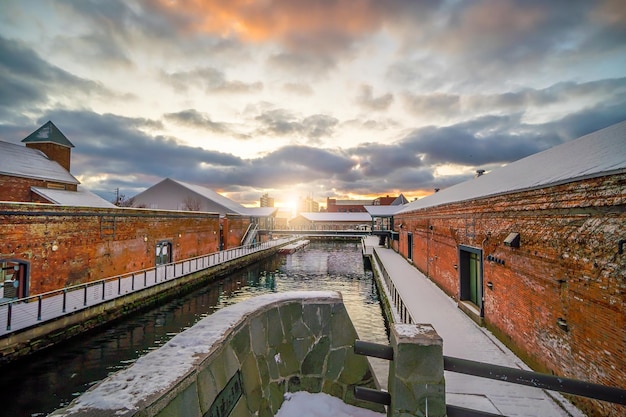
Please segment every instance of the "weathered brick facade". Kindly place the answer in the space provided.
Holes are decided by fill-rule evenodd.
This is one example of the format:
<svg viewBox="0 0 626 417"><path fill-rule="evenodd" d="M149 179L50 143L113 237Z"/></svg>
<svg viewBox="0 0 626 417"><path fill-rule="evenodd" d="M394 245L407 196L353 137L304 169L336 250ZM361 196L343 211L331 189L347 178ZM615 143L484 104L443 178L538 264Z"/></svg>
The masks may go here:
<svg viewBox="0 0 626 417"><path fill-rule="evenodd" d="M219 219L217 214L194 212L179 212L137 209L110 209L51 206L45 205L0 203L0 259L15 259L29 263L30 279L30 294L33 295L77 284L155 266L155 250L157 243L165 241L171 243L173 261L179 260L214 252L219 249Z"/></svg>
<svg viewBox="0 0 626 417"><path fill-rule="evenodd" d="M66 184L58 182L34 179L4 175L0 175L0 201L23 202L34 202L49 203L40 196L31 191L31 187L36 187L62 189L72 191L77 191L77 184Z"/></svg>
<svg viewBox="0 0 626 417"><path fill-rule="evenodd" d="M66 171L70 172L71 158L71 148L54 143L46 142L40 142L38 143L26 143L25 146L31 148L36 149L41 151L48 156L48 158L59 163Z"/></svg>
<svg viewBox="0 0 626 417"><path fill-rule="evenodd" d="M427 208L395 216L395 224L402 224L397 250L408 258L408 235L412 234L412 263L449 294L459 301L461 297L460 248L464 245L480 252L482 264L482 312L485 325L524 359L538 370L626 389L626 253L619 254L619 241L626 238L626 174L617 174L534 190ZM620 415L625 407L579 398L576 403L597 415ZM506 246L503 242L511 232L520 233L520 247Z"/></svg>

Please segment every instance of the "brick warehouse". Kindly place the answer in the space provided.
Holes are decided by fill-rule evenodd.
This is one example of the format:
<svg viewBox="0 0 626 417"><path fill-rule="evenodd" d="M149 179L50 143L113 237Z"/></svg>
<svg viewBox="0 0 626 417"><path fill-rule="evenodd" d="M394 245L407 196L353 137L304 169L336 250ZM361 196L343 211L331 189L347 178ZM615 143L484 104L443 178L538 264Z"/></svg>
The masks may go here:
<svg viewBox="0 0 626 417"><path fill-rule="evenodd" d="M626 221L626 121L622 123L529 157L464 183L449 188L407 205L393 217L400 238L393 242L394 247L417 268L457 301L460 308L487 327L536 370L621 388L626 388ZM594 415L623 415L624 406L579 398L572 399L584 410Z"/></svg>
<svg viewBox="0 0 626 417"><path fill-rule="evenodd" d="M0 203L0 259L17 261L27 269L28 282L21 284L20 288L29 287L29 296L73 285L152 267L156 264L175 261L218 251L220 226L218 213L179 212L160 210L136 209L71 207L37 204Z"/></svg>
<svg viewBox="0 0 626 417"><path fill-rule="evenodd" d="M20 298L151 267L155 265L193 257L240 245L244 233L250 225L251 218L233 213L222 214L211 211L200 212L120 208L81 188L78 181L69 171L73 145L50 120L23 140L26 147L0 141L0 273L0 279L4 282L2 295L6 298Z"/></svg>

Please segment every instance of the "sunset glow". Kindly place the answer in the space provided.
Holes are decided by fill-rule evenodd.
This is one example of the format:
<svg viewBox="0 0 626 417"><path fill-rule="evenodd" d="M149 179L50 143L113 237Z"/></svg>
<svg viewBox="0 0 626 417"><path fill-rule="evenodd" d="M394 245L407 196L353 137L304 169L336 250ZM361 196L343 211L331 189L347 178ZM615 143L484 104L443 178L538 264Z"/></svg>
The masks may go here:
<svg viewBox="0 0 626 417"><path fill-rule="evenodd" d="M72 172L85 187L107 199L117 190L130 197L168 177L213 189L244 205L258 206L260 196L268 192L278 206L292 208L300 198L311 196L323 206L328 198L363 200L402 193L409 201L471 178L478 169L490 170L626 119L626 9L620 0L566 3L513 0L494 0L438 2L360 0L350 1L261 0L152 0L69 2L46 0L7 0L0 2L0 140L17 143L50 119L72 142Z"/></svg>

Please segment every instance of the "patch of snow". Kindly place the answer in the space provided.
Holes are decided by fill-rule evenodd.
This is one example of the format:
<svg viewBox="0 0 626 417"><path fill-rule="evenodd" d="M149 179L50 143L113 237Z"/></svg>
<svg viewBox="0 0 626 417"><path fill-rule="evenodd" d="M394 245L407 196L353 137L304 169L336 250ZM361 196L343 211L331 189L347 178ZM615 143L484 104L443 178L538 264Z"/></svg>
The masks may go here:
<svg viewBox="0 0 626 417"><path fill-rule="evenodd" d="M124 410L136 410L140 401L171 386L180 378L195 368L196 355L207 354L213 345L221 340L227 332L251 314L268 305L285 301L307 299L322 299L341 300L341 293L334 291L294 291L290 292L261 295L224 308L203 319L190 328L174 337L160 348L140 358L130 367L120 371L109 377L79 397L66 411L73 412L83 409ZM56 414L62 416L67 414Z"/></svg>
<svg viewBox="0 0 626 417"><path fill-rule="evenodd" d="M419 335L432 334L434 335L436 333L434 327L428 324L395 324L394 327L400 336L409 337L415 337Z"/></svg>
<svg viewBox="0 0 626 417"><path fill-rule="evenodd" d="M317 393L315 394L303 391L285 394L285 400L275 416L276 417L325 417L329 416L338 417L383 417L385 414L372 411L347 404L337 398L324 393Z"/></svg>

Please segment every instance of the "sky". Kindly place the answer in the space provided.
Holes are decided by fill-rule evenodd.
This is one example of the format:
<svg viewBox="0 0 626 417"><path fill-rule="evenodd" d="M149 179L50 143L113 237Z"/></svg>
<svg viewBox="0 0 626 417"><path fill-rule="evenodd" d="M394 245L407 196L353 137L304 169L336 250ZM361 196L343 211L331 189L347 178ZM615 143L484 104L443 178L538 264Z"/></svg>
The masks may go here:
<svg viewBox="0 0 626 417"><path fill-rule="evenodd" d="M116 189L129 198L167 177L206 186L244 205L258 205L261 194L268 193L281 207L308 196L323 204L327 198L366 199L403 193L410 201L473 177L477 169L490 170L626 119L626 3L621 0L487 0L481 1L339 0L1 0L0 5L0 140L17 143L50 119L74 145L71 170L85 188L113 201Z"/></svg>

